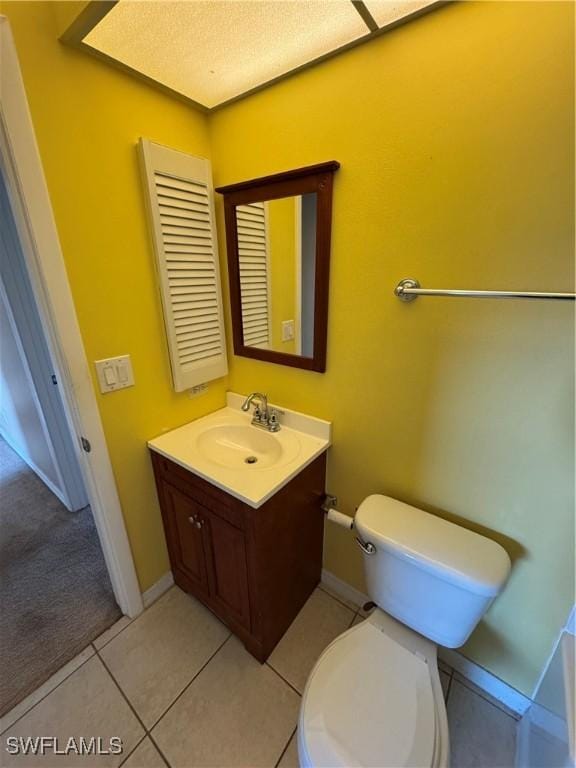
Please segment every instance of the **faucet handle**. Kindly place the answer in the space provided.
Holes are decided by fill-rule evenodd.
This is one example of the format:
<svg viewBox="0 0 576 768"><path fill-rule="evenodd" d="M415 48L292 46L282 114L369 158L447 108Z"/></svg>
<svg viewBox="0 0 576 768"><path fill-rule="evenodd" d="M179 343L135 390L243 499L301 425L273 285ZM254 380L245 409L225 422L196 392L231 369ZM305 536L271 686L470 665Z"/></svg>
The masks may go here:
<svg viewBox="0 0 576 768"><path fill-rule="evenodd" d="M279 419L279 415L284 415L284 411L279 409L273 408L270 411L268 419L268 427L269 431L275 432L279 431L281 427Z"/></svg>
<svg viewBox="0 0 576 768"><path fill-rule="evenodd" d="M269 415L268 410L263 410L261 404L257 404L254 408L253 414L252 423L256 423L264 425L268 424Z"/></svg>

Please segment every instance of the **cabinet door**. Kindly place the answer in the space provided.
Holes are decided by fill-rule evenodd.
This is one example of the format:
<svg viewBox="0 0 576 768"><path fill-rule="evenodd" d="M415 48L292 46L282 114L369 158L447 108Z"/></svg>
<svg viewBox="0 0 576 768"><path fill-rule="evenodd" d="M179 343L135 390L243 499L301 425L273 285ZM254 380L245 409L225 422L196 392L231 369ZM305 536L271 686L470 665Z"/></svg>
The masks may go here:
<svg viewBox="0 0 576 768"><path fill-rule="evenodd" d="M205 510L185 495L168 484L164 484L164 493L168 507L167 511L169 536L168 544L173 565L192 581L200 591L207 595L209 591L209 585L206 554L206 548L203 522L205 518Z"/></svg>
<svg viewBox="0 0 576 768"><path fill-rule="evenodd" d="M223 612L250 631L250 611L247 560L245 537L243 532L215 514L209 513L204 518L209 534L209 574L211 598Z"/></svg>

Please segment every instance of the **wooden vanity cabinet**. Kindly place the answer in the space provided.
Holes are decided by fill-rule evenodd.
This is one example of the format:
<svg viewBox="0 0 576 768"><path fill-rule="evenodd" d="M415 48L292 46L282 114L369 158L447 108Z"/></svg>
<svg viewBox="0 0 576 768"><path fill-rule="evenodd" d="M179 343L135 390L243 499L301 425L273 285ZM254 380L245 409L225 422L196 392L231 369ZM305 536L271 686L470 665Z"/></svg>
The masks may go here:
<svg viewBox="0 0 576 768"><path fill-rule="evenodd" d="M253 508L157 453L151 450L152 460L172 570L176 584L199 599L240 637L249 651L262 663L266 660L320 580L321 575L324 514L321 506L325 491L325 453L316 459L258 509Z"/></svg>

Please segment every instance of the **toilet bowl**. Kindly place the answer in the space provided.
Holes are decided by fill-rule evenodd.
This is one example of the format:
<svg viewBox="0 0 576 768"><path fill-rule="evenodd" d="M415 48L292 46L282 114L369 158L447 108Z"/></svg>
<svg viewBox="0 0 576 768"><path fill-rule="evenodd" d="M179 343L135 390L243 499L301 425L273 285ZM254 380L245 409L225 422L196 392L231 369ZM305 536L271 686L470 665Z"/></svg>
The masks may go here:
<svg viewBox="0 0 576 768"><path fill-rule="evenodd" d="M452 648L464 643L505 583L511 567L506 551L492 540L396 500L374 494L361 503L354 521L363 551L369 595L378 605L369 618L347 630L327 647L312 670L302 698L298 729L298 753L301 768L402 768L415 765L424 768L446 768L449 764L449 739L446 710L437 664L437 642Z"/></svg>
<svg viewBox="0 0 576 768"><path fill-rule="evenodd" d="M445 768L449 763L449 740L445 705L437 664L436 645L404 626L377 608L370 617L341 635L326 648L309 677L303 696L298 727L298 753L301 768L351 768L358 766L401 768L405 766L424 766L428 768Z"/></svg>

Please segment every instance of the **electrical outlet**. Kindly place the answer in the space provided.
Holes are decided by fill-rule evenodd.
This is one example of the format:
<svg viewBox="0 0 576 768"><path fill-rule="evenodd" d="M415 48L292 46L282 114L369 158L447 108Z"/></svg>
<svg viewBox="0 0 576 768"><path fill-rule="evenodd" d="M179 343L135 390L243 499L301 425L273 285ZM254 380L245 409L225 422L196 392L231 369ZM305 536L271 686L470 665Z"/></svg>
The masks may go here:
<svg viewBox="0 0 576 768"><path fill-rule="evenodd" d="M282 342L293 340L295 335L294 326L294 320L287 320L282 322Z"/></svg>

